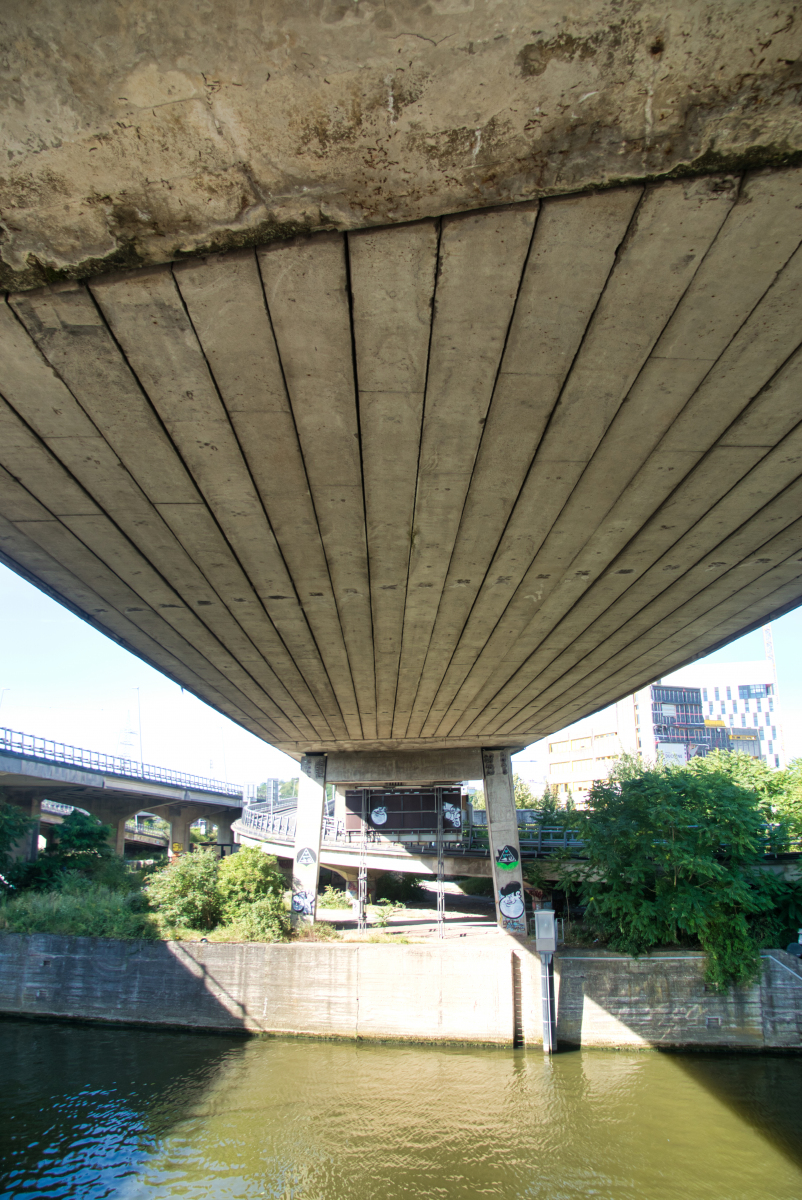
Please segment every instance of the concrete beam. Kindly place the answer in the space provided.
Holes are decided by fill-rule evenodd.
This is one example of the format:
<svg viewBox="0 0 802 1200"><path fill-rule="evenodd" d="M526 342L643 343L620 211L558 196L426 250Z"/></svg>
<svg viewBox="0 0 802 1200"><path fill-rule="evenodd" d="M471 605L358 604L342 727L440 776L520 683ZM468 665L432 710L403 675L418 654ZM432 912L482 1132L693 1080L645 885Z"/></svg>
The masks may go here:
<svg viewBox="0 0 802 1200"><path fill-rule="evenodd" d="M480 749L443 748L435 750L415 750L395 752L362 751L358 752L336 752L328 754L326 760L326 782L359 786L392 782L411 784L427 782L454 782L482 778L482 761Z"/></svg>
<svg viewBox="0 0 802 1200"><path fill-rule="evenodd" d="M574 9L522 0L434 3L412 7L366 0L357 5L302 5L266 0L256 9L210 0L200 21L190 0L152 9L144 25L134 12L77 0L68 6L6 5L2 20L9 83L0 103L7 159L0 189L0 211L7 214L0 258L0 287L17 289L209 252L231 250L321 230L364 228L663 176L789 163L802 149L796 97L801 34L793 3L757 0L748 5L650 0L589 0Z"/></svg>

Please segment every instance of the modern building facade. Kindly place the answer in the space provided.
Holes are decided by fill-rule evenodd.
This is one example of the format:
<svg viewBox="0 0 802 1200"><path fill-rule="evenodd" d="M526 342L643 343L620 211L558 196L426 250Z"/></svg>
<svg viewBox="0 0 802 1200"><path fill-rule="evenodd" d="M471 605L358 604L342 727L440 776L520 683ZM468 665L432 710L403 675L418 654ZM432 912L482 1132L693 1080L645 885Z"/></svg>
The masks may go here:
<svg viewBox="0 0 802 1200"><path fill-rule="evenodd" d="M716 749L747 753L778 769L786 765L775 670L771 656L759 661L692 664L648 686L590 718L562 731L548 741L548 785L562 797L570 795L581 806L593 781L605 778L618 758L625 753L681 764Z"/></svg>

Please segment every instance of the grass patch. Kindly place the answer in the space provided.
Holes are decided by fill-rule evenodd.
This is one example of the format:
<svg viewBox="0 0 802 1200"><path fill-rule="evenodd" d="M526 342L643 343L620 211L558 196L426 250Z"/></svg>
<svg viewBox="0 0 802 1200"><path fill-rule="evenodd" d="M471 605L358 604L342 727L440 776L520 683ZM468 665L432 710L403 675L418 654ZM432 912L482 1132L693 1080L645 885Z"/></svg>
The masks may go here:
<svg viewBox="0 0 802 1200"><path fill-rule="evenodd" d="M155 939L160 936L158 924L151 913L142 910L141 894L136 892L120 893L102 885L88 885L79 890L42 893L28 892L0 904L0 930L23 934L46 933L69 936L92 936L125 939Z"/></svg>

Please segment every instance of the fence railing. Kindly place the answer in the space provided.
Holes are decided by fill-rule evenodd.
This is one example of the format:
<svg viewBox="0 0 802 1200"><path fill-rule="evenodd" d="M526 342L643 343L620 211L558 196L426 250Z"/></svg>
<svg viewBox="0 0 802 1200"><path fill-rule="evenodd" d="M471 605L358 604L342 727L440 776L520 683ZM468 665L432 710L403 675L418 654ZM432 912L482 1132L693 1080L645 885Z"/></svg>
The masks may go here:
<svg viewBox="0 0 802 1200"><path fill-rule="evenodd" d="M523 850L540 854L551 854L563 850L581 850L583 843L574 832L560 826L550 827L526 826L521 829L520 845ZM239 823L244 832L266 838L271 837L289 842L295 840L296 812L272 814L245 809ZM395 841L370 828L367 832L367 841L384 849L389 853L433 853L436 843L430 830L411 831L405 840ZM489 847L486 829L472 829L446 843L447 854L489 853ZM329 844L359 846L362 836L360 831L346 831L343 821L326 816L323 821L322 840Z"/></svg>
<svg viewBox="0 0 802 1200"><path fill-rule="evenodd" d="M170 784L188 789L208 792L233 798L242 798L244 791L242 785L205 778L124 758L85 749L0 727L0 751L54 764L75 766L90 771L144 781Z"/></svg>

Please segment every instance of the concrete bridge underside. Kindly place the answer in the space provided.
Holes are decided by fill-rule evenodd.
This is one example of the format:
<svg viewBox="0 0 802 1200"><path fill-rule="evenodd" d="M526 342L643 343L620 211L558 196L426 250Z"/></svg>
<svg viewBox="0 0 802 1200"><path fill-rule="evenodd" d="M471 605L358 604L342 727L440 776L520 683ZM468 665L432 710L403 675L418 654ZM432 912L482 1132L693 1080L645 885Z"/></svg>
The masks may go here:
<svg viewBox="0 0 802 1200"><path fill-rule="evenodd" d="M261 247L11 294L0 310L0 547L7 563L239 723L289 753L519 745L531 742L800 602L802 595L802 174L794 168L633 185L354 232L326 232Z"/></svg>
<svg viewBox="0 0 802 1200"><path fill-rule="evenodd" d="M258 736L300 758L304 753L514 747L541 737L792 606L802 599L802 430L798 425L802 297L802 124L799 119L800 19L795 6L591 0L576 10L539 0L324 3L261 3L152 6L34 3L0 14L6 69L0 80L6 156L0 183L0 475L0 554L14 569Z"/></svg>

